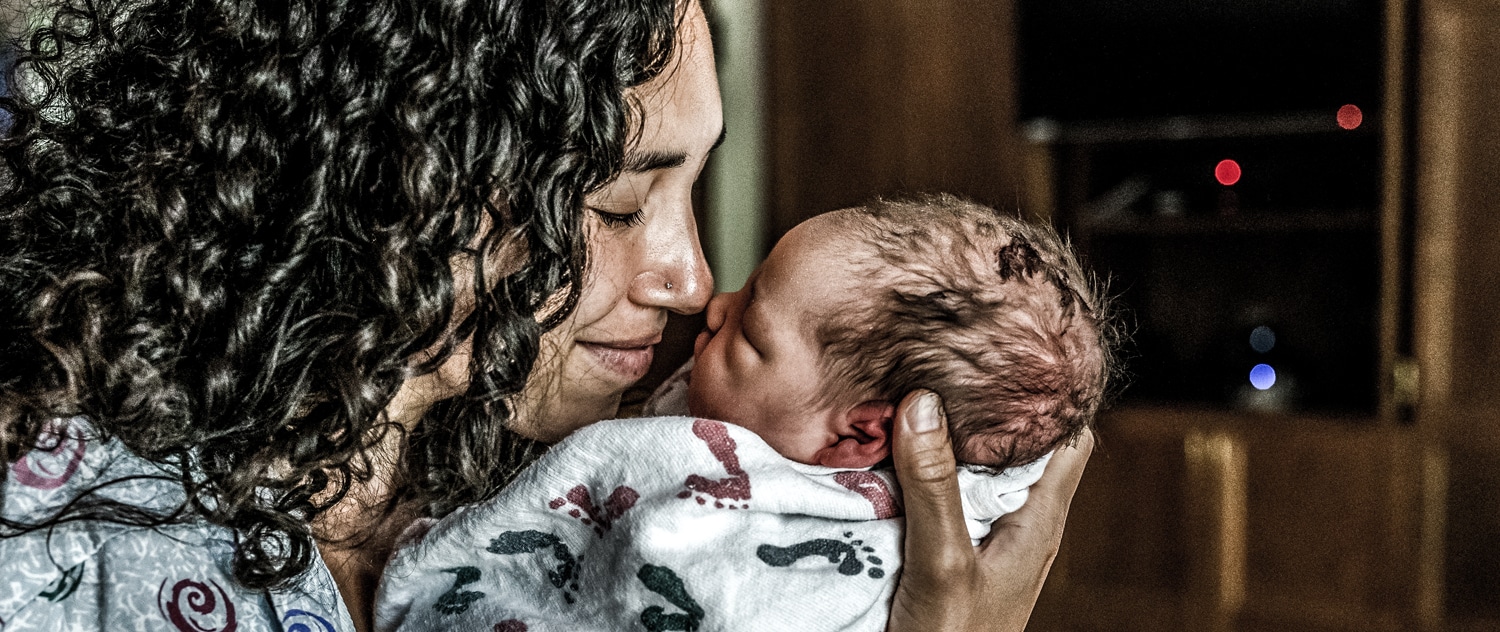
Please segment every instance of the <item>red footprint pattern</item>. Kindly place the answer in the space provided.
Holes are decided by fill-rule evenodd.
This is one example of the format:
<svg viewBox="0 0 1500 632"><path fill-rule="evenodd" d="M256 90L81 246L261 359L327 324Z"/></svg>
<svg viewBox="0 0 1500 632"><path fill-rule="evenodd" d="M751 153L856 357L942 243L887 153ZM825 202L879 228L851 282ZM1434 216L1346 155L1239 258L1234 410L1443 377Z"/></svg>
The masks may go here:
<svg viewBox="0 0 1500 632"><path fill-rule="evenodd" d="M711 453L722 465L729 478L711 479L697 474L689 475L685 482L686 490L678 494L678 498L689 498L696 493L714 497L714 507L734 509L748 508L750 504L736 505L730 500L747 501L752 497L749 476L740 466L735 450L737 446L734 440L730 437L726 426L720 422L698 419L693 423L693 433L706 443ZM698 504L706 504L706 499L701 495L696 497Z"/></svg>
<svg viewBox="0 0 1500 632"><path fill-rule="evenodd" d="M569 509L567 513L571 516L580 520L583 524L592 526L596 534L601 537L625 511L633 507L639 497L639 493L633 488L626 486L617 486L605 501L602 508L595 505L587 487L580 484L568 491L565 497L555 498L549 502L549 508L556 510L569 503L573 504L576 508ZM583 517L582 513L587 513L588 517Z"/></svg>
<svg viewBox="0 0 1500 632"><path fill-rule="evenodd" d="M844 487L861 495L872 504L877 519L884 519L899 516L900 512L896 505L893 495L882 478L872 472L866 471L847 471L834 474L834 480Z"/></svg>

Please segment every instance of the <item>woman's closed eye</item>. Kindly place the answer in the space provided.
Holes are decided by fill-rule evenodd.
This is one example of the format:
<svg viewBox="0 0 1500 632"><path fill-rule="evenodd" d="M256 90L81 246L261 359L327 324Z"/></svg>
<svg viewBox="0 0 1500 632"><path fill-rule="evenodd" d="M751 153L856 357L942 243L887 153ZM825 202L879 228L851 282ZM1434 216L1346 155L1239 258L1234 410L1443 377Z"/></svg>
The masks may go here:
<svg viewBox="0 0 1500 632"><path fill-rule="evenodd" d="M590 208L604 223L607 227L614 228L624 228L639 225L644 222L644 209L638 209L630 213L619 213L607 211L599 208Z"/></svg>

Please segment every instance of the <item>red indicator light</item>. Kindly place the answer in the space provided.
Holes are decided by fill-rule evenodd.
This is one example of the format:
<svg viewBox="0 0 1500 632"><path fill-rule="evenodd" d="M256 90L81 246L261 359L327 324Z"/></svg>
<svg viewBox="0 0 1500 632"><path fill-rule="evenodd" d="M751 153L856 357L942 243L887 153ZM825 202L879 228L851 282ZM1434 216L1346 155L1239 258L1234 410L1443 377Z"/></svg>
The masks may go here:
<svg viewBox="0 0 1500 632"><path fill-rule="evenodd" d="M1219 183L1225 186L1232 186L1240 180L1242 173L1240 165L1235 161L1231 159L1226 159L1219 162L1215 169L1215 177Z"/></svg>
<svg viewBox="0 0 1500 632"><path fill-rule="evenodd" d="M1363 116L1361 109L1357 106L1352 104L1347 104L1339 108L1336 116L1338 124L1342 129L1349 130L1353 130L1357 128L1362 124Z"/></svg>

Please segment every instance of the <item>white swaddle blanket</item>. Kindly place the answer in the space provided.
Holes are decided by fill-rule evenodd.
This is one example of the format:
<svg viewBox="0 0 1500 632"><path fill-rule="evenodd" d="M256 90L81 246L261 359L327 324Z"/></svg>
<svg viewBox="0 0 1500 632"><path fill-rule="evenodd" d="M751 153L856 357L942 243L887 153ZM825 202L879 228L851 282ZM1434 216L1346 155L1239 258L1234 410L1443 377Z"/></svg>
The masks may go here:
<svg viewBox="0 0 1500 632"><path fill-rule="evenodd" d="M556 446L493 500L457 511L399 549L388 566L377 597L377 630L482 630L488 632L615 630L884 630L898 573L902 526L898 489L889 470L849 471L802 464L784 458L751 431L722 422L680 416L604 421L580 430ZM1021 507L1029 486L1039 478L1048 458L992 476L960 469L960 479L971 535L981 536L995 518Z"/></svg>

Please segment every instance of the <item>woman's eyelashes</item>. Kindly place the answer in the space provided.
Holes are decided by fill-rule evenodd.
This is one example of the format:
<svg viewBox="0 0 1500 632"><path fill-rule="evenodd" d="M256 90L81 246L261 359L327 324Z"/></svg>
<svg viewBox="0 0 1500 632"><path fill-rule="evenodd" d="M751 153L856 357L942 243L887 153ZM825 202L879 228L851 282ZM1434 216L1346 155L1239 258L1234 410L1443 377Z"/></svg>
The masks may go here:
<svg viewBox="0 0 1500 632"><path fill-rule="evenodd" d="M605 226L612 228L622 228L640 225L644 222L644 209L638 209L631 213L617 213L608 211L598 208L591 208L592 211L604 222Z"/></svg>

